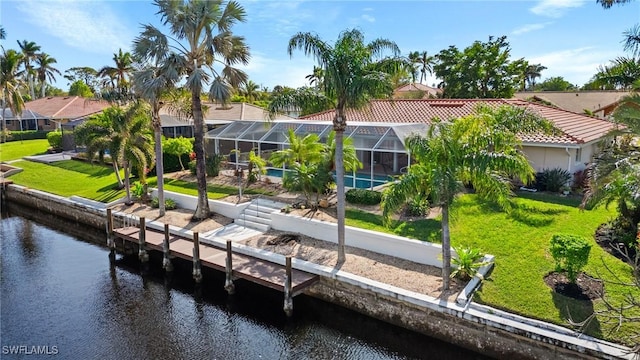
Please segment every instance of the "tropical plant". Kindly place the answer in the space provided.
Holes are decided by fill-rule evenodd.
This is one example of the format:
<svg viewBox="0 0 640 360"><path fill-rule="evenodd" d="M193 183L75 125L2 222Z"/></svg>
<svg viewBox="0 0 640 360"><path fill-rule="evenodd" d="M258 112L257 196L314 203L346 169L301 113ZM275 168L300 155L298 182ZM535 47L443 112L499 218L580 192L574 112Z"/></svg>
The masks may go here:
<svg viewBox="0 0 640 360"><path fill-rule="evenodd" d="M458 192L462 190L465 183L472 183L476 192L482 198L496 203L502 208L507 210L511 208L510 196L512 195L510 177L514 176L522 180L525 184L533 179L535 172L520 149L521 144L516 133L527 133L543 131L554 131L551 123L524 109L506 106L493 109L481 104L474 114L448 122L435 121L425 136L414 135L407 138L405 143L415 163L410 166L408 173L402 176L384 191L382 204L383 214L386 223L390 224L392 214L410 200L417 194L428 195L434 205L442 208L442 221L441 219L443 262L442 271L444 291L449 289L449 282L451 262L449 219L449 210Z"/></svg>
<svg viewBox="0 0 640 360"><path fill-rule="evenodd" d="M96 72L98 77L107 77L110 81L110 88L122 94L126 94L129 89L129 79L134 70L133 64L134 62L130 52L124 52L120 48L118 53L114 53L112 59L116 66L105 66Z"/></svg>
<svg viewBox="0 0 640 360"><path fill-rule="evenodd" d="M356 204L372 205L376 205L380 203L382 198L382 194L378 191L371 190L367 189L357 189L353 188L346 192L346 199L349 203Z"/></svg>
<svg viewBox="0 0 640 360"><path fill-rule="evenodd" d="M2 94L3 109L2 110L2 134L4 138L0 139L4 142L6 135L6 117L5 115L7 107L21 122L20 117L24 104L20 89L23 85L23 81L20 78L23 72L19 70L19 66L22 60L23 55L12 49L4 50L0 59L0 91Z"/></svg>
<svg viewBox="0 0 640 360"><path fill-rule="evenodd" d="M35 99L34 80L35 74L33 70L32 64L38 56L38 52L42 48L34 42L25 40L21 41L23 42L17 41L23 56L21 57L22 63L25 70L25 74L29 87L30 95L32 100Z"/></svg>
<svg viewBox="0 0 640 360"><path fill-rule="evenodd" d="M224 156L220 154L215 153L213 154L207 155L206 162L206 172L208 177L214 177L218 176L220 171L220 167L225 157Z"/></svg>
<svg viewBox="0 0 640 360"><path fill-rule="evenodd" d="M567 170L560 168L555 168L551 169L544 169L541 173L536 179L536 185L538 189L542 191L559 192L563 186L568 185L572 177L572 176Z"/></svg>
<svg viewBox="0 0 640 360"><path fill-rule="evenodd" d="M198 202L193 218L196 220L208 217L210 211L207 197L206 164L204 148L204 124L201 100L201 94L205 85L210 85L208 95L210 100L226 103L232 94L232 89L247 81L245 72L232 67L237 64L247 64L249 57L248 47L244 44L244 38L232 34L232 28L235 23L245 21L245 12L243 7L234 1L225 2L221 0L206 1L200 0L179 1L167 0L155 0L154 3L159 9L163 24L168 26L173 37L168 36L152 25L144 25L141 34L134 40L134 52L144 61L152 60L167 71L186 76L185 86L192 94L192 114L195 128L194 135L195 139L194 148L196 156L196 173L198 188ZM215 64L223 66L222 71L216 71Z"/></svg>
<svg viewBox="0 0 640 360"><path fill-rule="evenodd" d="M181 167L181 170L185 170L184 166L182 162L182 155L191 153L193 150L193 145L190 140L190 139L182 137L176 138L169 138L163 141L163 146L164 150L167 154L171 154L177 156Z"/></svg>
<svg viewBox="0 0 640 360"><path fill-rule="evenodd" d="M6 32L3 26L0 25L0 39L5 39L6 37Z"/></svg>
<svg viewBox="0 0 640 360"><path fill-rule="evenodd" d="M468 280L475 276L482 278L482 276L477 271L483 266L491 264L487 261L480 261L484 256L479 249L467 247L453 247L457 255L458 256L452 258L452 262L455 268L449 277L456 277L464 281Z"/></svg>
<svg viewBox="0 0 640 360"><path fill-rule="evenodd" d="M591 247L591 244L585 239L579 236L562 234L557 234L552 236L550 243L550 252L556 264L556 271L566 270L568 278L571 283L575 283L578 275L587 263Z"/></svg>
<svg viewBox="0 0 640 360"><path fill-rule="evenodd" d="M122 186L123 182L120 177L119 170L119 164L125 169L124 185L127 195L127 202L130 203L131 199L129 180L131 168L135 166L140 177L140 183L146 184L146 176L147 170L153 167L154 155L152 140L149 124L150 120L143 105L139 102L135 102L125 109L117 106L109 107L102 112L89 118L86 122L76 128L74 135L78 144L86 146L87 157L92 160L97 153L99 160L103 162L105 153L109 151L119 185Z"/></svg>
<svg viewBox="0 0 640 360"><path fill-rule="evenodd" d="M322 93L313 91L306 96L296 95L276 95L272 101L269 109L272 114L313 103L327 105L330 101L334 101L335 113L333 124L336 145L335 160L337 193L338 263L345 262L344 240L345 230L344 161L343 155L344 143L344 133L347 123L346 110L362 108L368 105L371 98L390 97L393 90L389 74L396 71L403 66L404 62L399 56L400 51L396 44L386 39L377 39L367 44L364 43L364 36L358 29L342 31L333 47L313 33L298 33L289 40L288 52L291 56L294 50L298 49L303 51L305 55L313 57L325 72ZM377 60L390 50L392 56Z"/></svg>
<svg viewBox="0 0 640 360"><path fill-rule="evenodd" d="M258 98L259 94L258 95L259 85L250 80L248 80L244 85L240 87L240 94L246 98L247 102L252 103Z"/></svg>
<svg viewBox="0 0 640 360"><path fill-rule="evenodd" d="M170 198L166 198L165 200L164 207L166 210L173 210L177 208L177 204L176 201ZM154 197L151 202L151 206L154 208L158 208L160 207L160 203L158 197Z"/></svg>
<svg viewBox="0 0 640 360"><path fill-rule="evenodd" d="M526 67L525 72L525 80L527 84L528 82L528 89L533 90L534 90L536 83L535 84L535 79L541 77L541 73L542 71L547 69L547 67L543 66L540 64L530 64Z"/></svg>
<svg viewBox="0 0 640 360"><path fill-rule="evenodd" d="M37 73L37 78L40 84L41 98L45 97L46 87L46 83L47 79L51 82L55 81L55 74L61 75L60 71L51 65L57 63L57 60L45 53L40 53L36 58L36 63L38 67L33 70Z"/></svg>
<svg viewBox="0 0 640 360"><path fill-rule="evenodd" d="M417 77L418 72L420 75L420 83L427 79L427 74L432 75L434 70L433 66L435 63L435 57L430 55L425 51L421 52L416 51L409 53L408 58L413 68L412 74L413 78L413 82L415 82Z"/></svg>
<svg viewBox="0 0 640 360"><path fill-rule="evenodd" d="M321 89L323 85L324 71L321 67L315 66L314 65L312 74L305 76L305 78L309 81L309 85L317 89Z"/></svg>
<svg viewBox="0 0 640 360"><path fill-rule="evenodd" d="M249 152L248 158L247 181L249 184L254 182L259 181L262 175L266 174L267 161L261 157L255 154L253 150Z"/></svg>
<svg viewBox="0 0 640 360"><path fill-rule="evenodd" d="M311 133L304 135L297 136L291 127L288 131L287 136L288 148L276 151L271 154L269 161L273 166L278 167L291 166L295 163L301 163L305 162L314 163L319 162L322 158L322 153L324 149L324 145L320 141L318 134Z"/></svg>
<svg viewBox="0 0 640 360"><path fill-rule="evenodd" d="M475 41L472 45L461 51L454 45L436 54L437 63L434 67L435 75L443 81L438 86L443 89L443 97L448 98L511 98L517 89L521 87L528 64L524 59L510 60L510 47L505 35L494 39L491 35L488 42Z"/></svg>
<svg viewBox="0 0 640 360"><path fill-rule="evenodd" d="M94 94L91 90L92 89L81 80L77 80L71 84L68 94L71 96L80 96L86 98L91 98L95 95Z"/></svg>

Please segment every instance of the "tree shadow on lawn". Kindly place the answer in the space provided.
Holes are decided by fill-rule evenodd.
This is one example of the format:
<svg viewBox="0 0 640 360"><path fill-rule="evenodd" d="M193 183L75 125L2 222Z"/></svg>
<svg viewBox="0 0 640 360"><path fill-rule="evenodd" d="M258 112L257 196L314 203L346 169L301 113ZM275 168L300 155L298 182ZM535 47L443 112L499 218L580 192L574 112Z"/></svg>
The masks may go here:
<svg viewBox="0 0 640 360"><path fill-rule="evenodd" d="M596 316L592 317L594 310L593 300L578 300L563 295L553 290L550 291L554 305L558 310L561 318L568 322L562 325L566 326L572 323L579 323L589 319L581 330L581 332L594 337L601 338L603 337L600 323Z"/></svg>
<svg viewBox="0 0 640 360"><path fill-rule="evenodd" d="M51 163L50 165L55 167L88 175L93 178L99 178L109 176L115 176L112 167L108 167L104 165L96 163L90 163L82 161L76 160L64 160Z"/></svg>
<svg viewBox="0 0 640 360"><path fill-rule="evenodd" d="M565 209L553 208L542 208L542 206L531 206L531 205L514 202L514 207L506 214L509 218L532 227L538 227L549 226L557 219L557 215L568 213L569 211ZM487 213L491 212L496 213L504 212L495 204L488 202L482 202L480 205L480 211Z"/></svg>
<svg viewBox="0 0 640 360"><path fill-rule="evenodd" d="M101 196L96 197L95 200L105 203L108 203L117 199L125 195L124 189L119 189L117 182L112 183L112 184L105 186L101 188L96 191Z"/></svg>
<svg viewBox="0 0 640 360"><path fill-rule="evenodd" d="M389 229L391 231L396 235L435 243L441 243L441 221L433 219L421 219L417 220L411 220L407 221L403 220L394 220ZM346 215L349 219L371 224L378 227L384 227L382 216L359 210L346 209Z"/></svg>

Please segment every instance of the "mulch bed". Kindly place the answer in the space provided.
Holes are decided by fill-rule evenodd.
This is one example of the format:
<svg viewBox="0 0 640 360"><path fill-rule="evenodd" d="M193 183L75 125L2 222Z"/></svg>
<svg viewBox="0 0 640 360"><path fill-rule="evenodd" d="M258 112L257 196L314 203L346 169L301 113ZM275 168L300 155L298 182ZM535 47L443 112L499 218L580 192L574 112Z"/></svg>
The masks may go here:
<svg viewBox="0 0 640 360"><path fill-rule="evenodd" d="M583 300L587 301L599 299L604 295L604 285L602 280L593 278L583 273L580 273L575 284L571 283L564 273L553 272L545 276L544 280L547 285L557 293L579 300Z"/></svg>

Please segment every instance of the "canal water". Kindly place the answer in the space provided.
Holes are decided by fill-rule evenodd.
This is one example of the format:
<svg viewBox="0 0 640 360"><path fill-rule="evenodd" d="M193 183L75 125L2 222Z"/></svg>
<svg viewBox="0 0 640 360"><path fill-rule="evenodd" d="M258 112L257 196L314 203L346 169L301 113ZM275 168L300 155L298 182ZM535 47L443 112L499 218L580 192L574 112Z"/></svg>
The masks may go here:
<svg viewBox="0 0 640 360"><path fill-rule="evenodd" d="M283 294L238 280L236 296L228 296L223 289L224 275L205 271L203 284L196 288L190 274L190 263L177 261L175 273L168 279L161 270L161 256L152 256L150 266L143 270L135 257L118 255L110 261L108 249L96 242L104 243L104 233L52 218L47 221L47 215L14 207L0 221L1 258L0 265L0 359L53 357L59 359L408 359L485 359L481 355L390 325L306 296L299 296L294 299L294 316L288 319L282 310Z"/></svg>

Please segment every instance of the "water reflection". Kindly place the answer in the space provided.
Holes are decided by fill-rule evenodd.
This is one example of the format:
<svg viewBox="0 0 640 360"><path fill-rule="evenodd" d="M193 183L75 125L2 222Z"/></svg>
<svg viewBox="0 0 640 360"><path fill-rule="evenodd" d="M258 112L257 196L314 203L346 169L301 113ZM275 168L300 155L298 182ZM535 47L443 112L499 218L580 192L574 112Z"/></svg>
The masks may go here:
<svg viewBox="0 0 640 360"><path fill-rule="evenodd" d="M148 271L142 274L136 257L119 255L111 262L105 247L86 242L21 217L11 217L1 220L0 232L2 236L0 270L1 307L0 311L1 345L56 345L60 352L57 357L63 358L214 359L482 359L479 355L354 313L309 297L296 297L293 318L287 318L282 310L282 294L241 281L237 281L237 294L229 297L223 289L224 274L205 269L203 284L194 287L189 262L176 260L173 277L165 277L161 267L162 259L159 254L152 254ZM104 233L86 235L103 243Z"/></svg>

